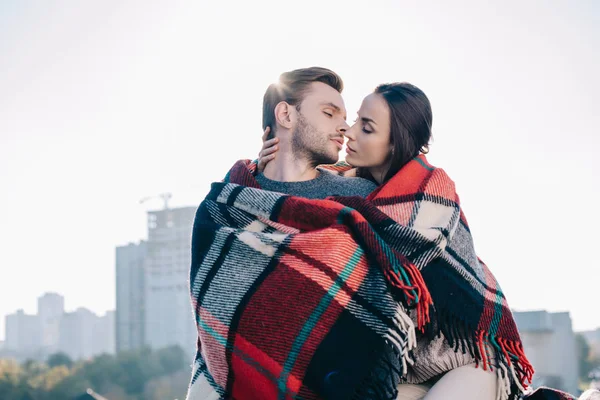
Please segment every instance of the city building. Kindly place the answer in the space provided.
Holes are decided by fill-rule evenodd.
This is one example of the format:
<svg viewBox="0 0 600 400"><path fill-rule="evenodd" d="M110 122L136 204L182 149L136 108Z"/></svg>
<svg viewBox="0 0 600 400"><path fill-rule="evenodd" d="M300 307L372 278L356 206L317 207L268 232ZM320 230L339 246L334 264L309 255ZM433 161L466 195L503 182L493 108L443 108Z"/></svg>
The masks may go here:
<svg viewBox="0 0 600 400"><path fill-rule="evenodd" d="M144 302L145 275L144 264L147 254L147 243L143 241L138 244L131 243L125 246L116 247L116 335L116 351L138 349L145 344L145 307Z"/></svg>
<svg viewBox="0 0 600 400"><path fill-rule="evenodd" d="M521 336L525 353L536 371L533 380L533 387L546 386L557 388L572 393L578 393L578 364L575 337L570 316L568 312L551 313L546 311L532 311L528 312L513 312Z"/></svg>
<svg viewBox="0 0 600 400"><path fill-rule="evenodd" d="M97 318L95 326L95 337L93 349L93 354L114 354L116 349L115 333L116 315L115 311L107 311L105 315Z"/></svg>
<svg viewBox="0 0 600 400"><path fill-rule="evenodd" d="M197 335L190 303L189 286L189 272L191 260L191 231L197 207L182 207L148 212L148 231L147 254L145 265L145 343L156 349L178 344L184 351L193 352L195 348Z"/></svg>
<svg viewBox="0 0 600 400"><path fill-rule="evenodd" d="M75 311L64 314L61 320L60 327L59 351L63 352L73 359L86 359L91 357L95 352L95 347L94 340L98 317L91 311L85 308L79 308Z"/></svg>
<svg viewBox="0 0 600 400"><path fill-rule="evenodd" d="M6 316L5 323L6 334L5 337L5 349L20 353L27 355L31 355L38 351L41 345L40 326L40 321L37 315L28 315L20 308L16 313Z"/></svg>
<svg viewBox="0 0 600 400"><path fill-rule="evenodd" d="M44 295L38 298L38 316L40 324L41 348L42 351L47 354L51 354L57 351L59 342L60 330L60 322L64 312L64 297L55 293L45 293Z"/></svg>
<svg viewBox="0 0 600 400"><path fill-rule="evenodd" d="M104 316L100 317L88 309L80 308L74 312L64 313L64 297L55 293L46 293L38 298L38 315L26 315L22 309L13 314L6 316L6 339L3 347L0 351L5 355L23 361L27 359L44 360L50 355L57 352L63 352L73 359L86 359L102 353L115 353L115 311L108 311Z"/></svg>

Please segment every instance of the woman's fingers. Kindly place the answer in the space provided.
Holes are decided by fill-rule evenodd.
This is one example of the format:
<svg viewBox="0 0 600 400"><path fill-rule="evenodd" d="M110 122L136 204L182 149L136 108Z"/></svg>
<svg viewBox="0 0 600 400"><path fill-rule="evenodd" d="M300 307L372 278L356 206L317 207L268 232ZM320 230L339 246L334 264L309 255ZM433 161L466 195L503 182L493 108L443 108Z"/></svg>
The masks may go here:
<svg viewBox="0 0 600 400"><path fill-rule="evenodd" d="M279 146L276 144L279 142L279 138L275 138L267 140L270 132L270 127L267 127L264 132L262 137L263 145L261 150L258 155L258 172L263 172L267 164L275 158L275 153L279 150Z"/></svg>
<svg viewBox="0 0 600 400"><path fill-rule="evenodd" d="M258 167L257 165L258 171L259 172L263 172L267 164L275 158L275 153L273 153L259 158Z"/></svg>
<svg viewBox="0 0 600 400"><path fill-rule="evenodd" d="M262 141L265 142L270 132L270 128L271 127L267 126L264 131L262 138Z"/></svg>
<svg viewBox="0 0 600 400"><path fill-rule="evenodd" d="M273 146L263 148L259 154L259 157L264 157L275 152L279 149L277 145L273 145Z"/></svg>
<svg viewBox="0 0 600 400"><path fill-rule="evenodd" d="M278 146L275 146L279 141L278 137L264 142L261 151L259 152L259 156L260 158L263 154L263 150L264 151L268 149L271 149L275 147L275 151L278 150ZM265 153L268 154L270 154L270 152Z"/></svg>

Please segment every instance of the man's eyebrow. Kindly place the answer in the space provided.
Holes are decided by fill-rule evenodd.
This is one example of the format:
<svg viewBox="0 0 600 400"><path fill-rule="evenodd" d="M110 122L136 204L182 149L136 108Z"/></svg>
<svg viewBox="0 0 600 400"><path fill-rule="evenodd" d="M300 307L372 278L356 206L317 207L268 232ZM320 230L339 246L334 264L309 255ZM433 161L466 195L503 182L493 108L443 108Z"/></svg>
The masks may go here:
<svg viewBox="0 0 600 400"><path fill-rule="evenodd" d="M341 112L341 108L332 102L324 102L320 104L322 105L329 106L333 108L338 112Z"/></svg>
<svg viewBox="0 0 600 400"><path fill-rule="evenodd" d="M339 106L332 102L324 102L320 105L328 106L334 109L336 112L341 113L342 113L342 109ZM344 120L347 119L346 115L343 116Z"/></svg>

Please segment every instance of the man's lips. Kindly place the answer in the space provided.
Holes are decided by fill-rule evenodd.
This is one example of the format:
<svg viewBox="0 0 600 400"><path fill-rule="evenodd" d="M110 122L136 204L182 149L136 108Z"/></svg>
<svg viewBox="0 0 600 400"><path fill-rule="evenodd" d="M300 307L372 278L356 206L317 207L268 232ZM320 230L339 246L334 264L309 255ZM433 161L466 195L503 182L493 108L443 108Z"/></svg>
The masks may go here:
<svg viewBox="0 0 600 400"><path fill-rule="evenodd" d="M343 138L332 138L331 140L335 142L340 150L343 148L344 140Z"/></svg>

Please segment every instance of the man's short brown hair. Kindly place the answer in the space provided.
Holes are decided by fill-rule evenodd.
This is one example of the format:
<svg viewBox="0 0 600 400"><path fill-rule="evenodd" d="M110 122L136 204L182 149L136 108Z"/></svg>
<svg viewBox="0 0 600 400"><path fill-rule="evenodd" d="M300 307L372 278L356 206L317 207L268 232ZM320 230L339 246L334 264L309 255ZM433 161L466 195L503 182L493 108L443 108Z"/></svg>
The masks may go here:
<svg viewBox="0 0 600 400"><path fill-rule="evenodd" d="M275 112L275 108L282 100L295 107L299 110L300 105L311 83L316 82L321 82L326 84L341 93L343 89L343 82L340 76L334 72L326 68L318 67L309 67L282 73L279 78L279 82L270 85L266 91L263 100L263 131L267 126L271 128L269 139L273 138L276 130Z"/></svg>

